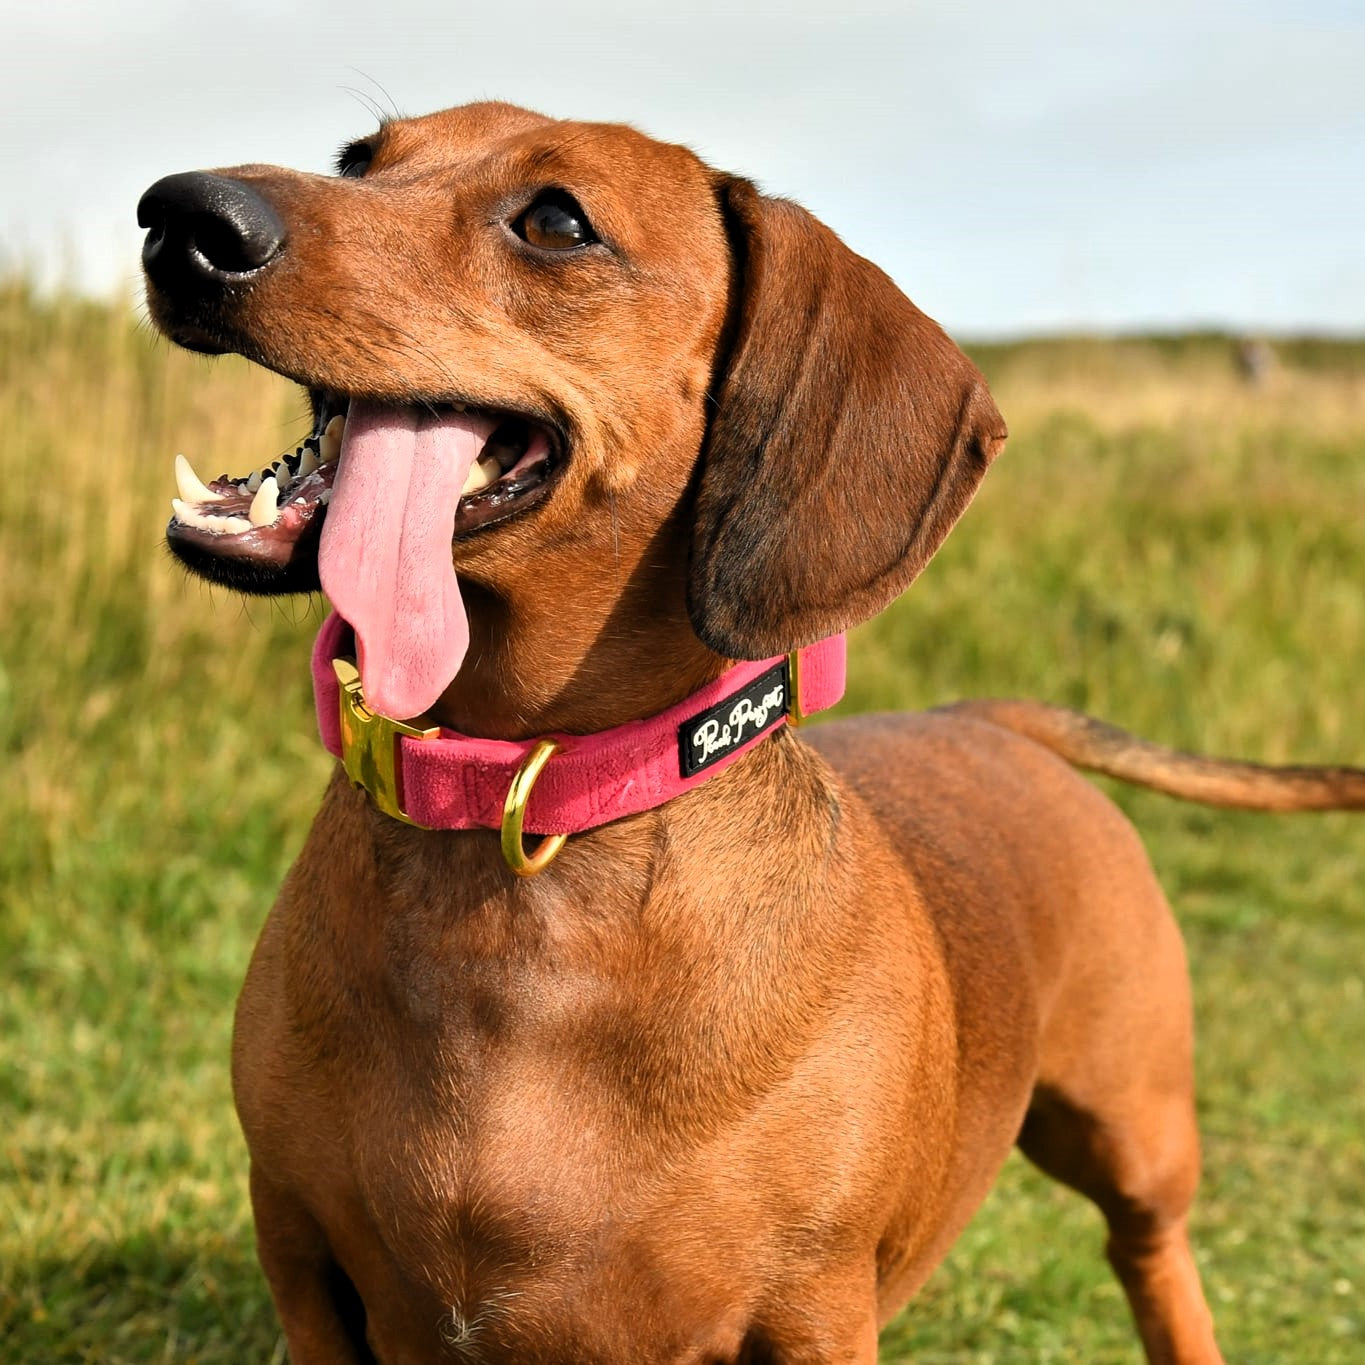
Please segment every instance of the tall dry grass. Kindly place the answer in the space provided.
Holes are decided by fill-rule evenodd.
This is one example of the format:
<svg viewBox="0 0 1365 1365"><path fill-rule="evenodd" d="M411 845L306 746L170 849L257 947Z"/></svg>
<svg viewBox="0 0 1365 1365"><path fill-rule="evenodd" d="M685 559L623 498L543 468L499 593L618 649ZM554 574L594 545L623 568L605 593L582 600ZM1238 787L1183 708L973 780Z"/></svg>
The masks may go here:
<svg viewBox="0 0 1365 1365"><path fill-rule="evenodd" d="M163 534L174 489L172 455L185 449L199 467L249 468L297 440L305 409L296 389L233 356L213 363L168 346L129 310L69 297L41 298L22 279L0 283L0 404L3 559L1 565L0 725L10 757L9 776L28 794L30 815L50 838L60 838L80 809L83 786L116 749L135 760L140 749L195 755L194 732L212 735L205 704L252 696L307 606L245 604L190 580L164 549Z"/></svg>

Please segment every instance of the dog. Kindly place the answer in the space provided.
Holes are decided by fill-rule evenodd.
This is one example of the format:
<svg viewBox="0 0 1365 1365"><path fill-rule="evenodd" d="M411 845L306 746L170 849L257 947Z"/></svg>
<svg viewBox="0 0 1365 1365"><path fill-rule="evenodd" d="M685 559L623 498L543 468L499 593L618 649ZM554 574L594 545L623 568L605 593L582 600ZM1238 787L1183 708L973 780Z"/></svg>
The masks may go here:
<svg viewBox="0 0 1365 1365"><path fill-rule="evenodd" d="M1026 702L970 702L923 715L856 717L800 733L791 723L841 690L841 632L878 612L917 576L966 507L1007 432L978 370L885 276L805 211L625 126L558 121L498 102L384 124L343 150L333 177L255 165L159 180L140 202L150 314L167 337L198 352L237 352L305 386L315 419L309 439L260 471L206 483L184 462L168 542L191 570L250 593L326 591L336 608L313 659L322 734L343 760L260 937L237 1009L232 1070L263 1265L295 1365L453 1361L564 1365L875 1362L879 1327L915 1293L973 1213L1012 1146L1096 1203L1149 1361L1204 1365L1221 1359L1186 1232L1199 1173L1188 986L1181 939L1135 832L1073 763L1196 799L1267 809L1365 806L1365 771L1261 768L1174 755L1078 715Z"/></svg>

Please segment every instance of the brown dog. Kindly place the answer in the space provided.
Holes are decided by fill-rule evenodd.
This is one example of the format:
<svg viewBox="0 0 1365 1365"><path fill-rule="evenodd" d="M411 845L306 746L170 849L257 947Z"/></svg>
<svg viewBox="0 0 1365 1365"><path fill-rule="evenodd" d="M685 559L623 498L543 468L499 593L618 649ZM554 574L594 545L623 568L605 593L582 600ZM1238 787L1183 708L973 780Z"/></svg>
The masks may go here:
<svg viewBox="0 0 1365 1365"><path fill-rule="evenodd" d="M763 741L709 781L659 807L572 838L542 876L513 878L492 832L419 830L380 811L339 772L261 936L238 1010L233 1071L264 1265L295 1362L874 1362L878 1329L926 1279L978 1205L1012 1144L1097 1203L1150 1360L1220 1359L1185 1231L1198 1176L1188 992L1181 941L1136 835L1110 804L1050 751L1195 798L1261 806L1365 805L1365 774L1205 766L1030 704L983 704L926 715L863 718ZM873 615L916 576L966 505L1006 432L978 371L884 276L803 211L624 127L558 122L498 103L389 124L344 152L338 179L257 166L159 181L142 202L151 309L170 337L200 351L236 350L310 389L317 437L272 476L183 487L171 543L200 572L254 591L312 590L339 414L403 412L418 426L460 405L493 431L454 513L453 557L469 613L469 652L429 713L449 730L498 739L587 734L666 710L741 660L778 655Z"/></svg>

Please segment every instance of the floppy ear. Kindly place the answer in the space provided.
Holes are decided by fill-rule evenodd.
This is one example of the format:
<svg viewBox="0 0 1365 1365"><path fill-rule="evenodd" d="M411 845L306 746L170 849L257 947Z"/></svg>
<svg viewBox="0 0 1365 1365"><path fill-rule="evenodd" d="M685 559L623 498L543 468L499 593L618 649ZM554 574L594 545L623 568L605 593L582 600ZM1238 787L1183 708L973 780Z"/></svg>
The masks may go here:
<svg viewBox="0 0 1365 1365"><path fill-rule="evenodd" d="M762 196L747 180L723 179L719 188L731 233L737 279L729 354L722 358L696 495L688 591L688 613L702 642L728 658L773 657L875 615L919 574L968 503L1007 432L980 374L937 325L918 310L880 270L848 249L830 230L794 203Z"/></svg>

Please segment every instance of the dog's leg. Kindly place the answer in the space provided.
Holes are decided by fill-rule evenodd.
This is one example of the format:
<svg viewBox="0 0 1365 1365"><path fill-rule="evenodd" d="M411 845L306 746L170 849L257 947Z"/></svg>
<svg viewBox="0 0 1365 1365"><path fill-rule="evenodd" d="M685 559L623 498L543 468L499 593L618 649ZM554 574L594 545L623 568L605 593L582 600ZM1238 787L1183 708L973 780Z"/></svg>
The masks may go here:
<svg viewBox="0 0 1365 1365"><path fill-rule="evenodd" d="M747 1337L738 1357L738 1365L878 1365L878 1328L875 1269L870 1264L841 1272L833 1272L788 1288L783 1308L764 1314L762 1324Z"/></svg>
<svg viewBox="0 0 1365 1365"><path fill-rule="evenodd" d="M365 1310L353 1285L333 1257L319 1225L295 1198L268 1183L253 1165L251 1176L251 1194L256 1223L259 1254L285 1334L291 1365L376 1365L365 1339Z"/></svg>
<svg viewBox="0 0 1365 1365"><path fill-rule="evenodd" d="M856 1338L850 1344L848 1359L851 1365L876 1365L879 1357L878 1344L878 1330L875 1314L869 1316L857 1330Z"/></svg>
<svg viewBox="0 0 1365 1365"><path fill-rule="evenodd" d="M827 1340L818 1345L806 1340L798 1344L775 1344L766 1333L756 1333L746 1340L737 1358L737 1365L878 1365L878 1332L875 1318L868 1317L847 1340L836 1343Z"/></svg>
<svg viewBox="0 0 1365 1365"><path fill-rule="evenodd" d="M1187 1217L1199 1180L1200 1156L1194 1109L1191 1011L1182 945L1159 891L1151 882L1131 903L1111 906L1131 929L1127 952L1087 968L1078 989L1059 1005L1048 1029L1040 1080L1018 1141L1025 1154L1044 1171L1088 1196L1102 1211L1109 1228L1108 1255L1128 1298L1151 1365L1219 1365L1222 1359L1187 1237Z"/></svg>
<svg viewBox="0 0 1365 1365"><path fill-rule="evenodd" d="M1127 1294L1146 1353L1151 1365L1218 1365L1222 1360L1187 1237L1187 1214L1198 1182L1199 1156L1192 1106L1183 1098L1132 1094L1132 1108L1128 1114L1085 1112L1057 1094L1041 1094L1029 1112L1019 1146L1041 1169L1093 1199L1109 1225L1108 1257Z"/></svg>
<svg viewBox="0 0 1365 1365"><path fill-rule="evenodd" d="M1123 1284L1150 1361L1196 1365L1220 1365L1223 1359L1213 1335L1212 1322L1188 1240L1185 1219L1163 1225L1158 1218L1150 1218L1122 1230L1111 1222L1109 1258Z"/></svg>

